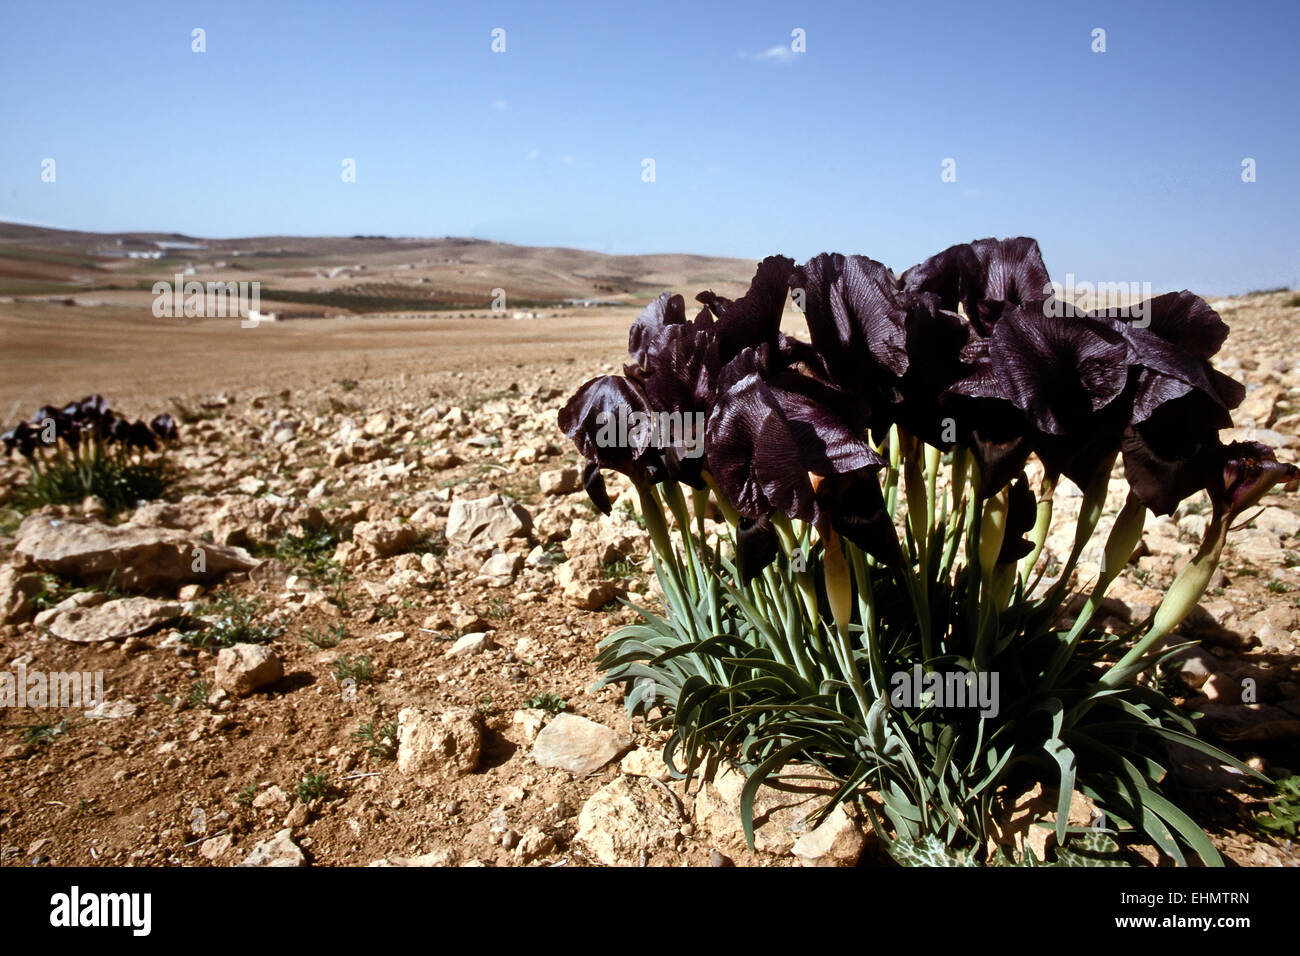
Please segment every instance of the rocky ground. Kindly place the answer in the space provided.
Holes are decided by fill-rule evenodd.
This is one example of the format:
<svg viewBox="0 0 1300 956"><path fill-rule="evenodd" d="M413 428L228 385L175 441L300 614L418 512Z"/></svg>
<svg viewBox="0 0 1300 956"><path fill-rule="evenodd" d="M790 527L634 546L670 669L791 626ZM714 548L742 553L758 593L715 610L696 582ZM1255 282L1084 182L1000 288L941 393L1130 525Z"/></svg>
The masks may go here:
<svg viewBox="0 0 1300 956"><path fill-rule="evenodd" d="M618 690L593 691L595 643L632 615L615 598L654 602L648 542L629 500L600 518L581 493L576 456L554 423L557 410L574 387L601 368L564 366L476 373L471 379L338 381L300 391L247 388L187 396L174 495L106 521L94 503L21 515L11 509L0 547L0 670L102 672L106 702L97 709L0 709L0 865L842 865L888 861L861 821L842 811L811 833L802 818L811 795L767 793L757 853L745 849L737 812L740 782L732 773L688 788L670 779L658 755L663 737L626 718ZM1232 537L1220 576L1187 630L1202 642L1168 679L1208 737L1269 772L1300 767L1300 496L1274 496ZM1267 441L1292 462L1300 445L1300 370L1290 355L1298 311L1273 294L1215 303L1233 329L1221 366L1249 384L1237 436ZM1297 845L1262 833L1250 822L1262 796L1237 777L1187 758L1174 770L1183 800L1232 864L1300 864ZM1207 505L1193 499L1171 519L1149 522L1138 556L1110 593L1113 622L1144 617L1205 526ZM1045 559L1063 558L1072 497L1063 489L1061 515ZM23 469L6 462L3 494L7 500ZM161 398L123 411L141 414L167 410ZM1078 571L1086 582L1098 556L1089 553ZM1243 704L1240 689L1248 677L1258 696Z"/></svg>

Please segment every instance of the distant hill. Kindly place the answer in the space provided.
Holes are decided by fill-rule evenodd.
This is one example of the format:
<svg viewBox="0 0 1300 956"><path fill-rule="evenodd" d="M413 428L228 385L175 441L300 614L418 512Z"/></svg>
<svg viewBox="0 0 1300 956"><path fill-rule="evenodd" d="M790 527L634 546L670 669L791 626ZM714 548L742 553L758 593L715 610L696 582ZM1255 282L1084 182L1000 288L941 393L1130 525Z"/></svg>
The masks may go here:
<svg viewBox="0 0 1300 956"><path fill-rule="evenodd" d="M303 303L341 312L396 311L478 308L487 306L502 288L509 307L559 306L569 301L639 305L663 291L681 292L689 298L706 287L734 297L745 290L756 264L747 260L679 254L617 256L562 247L532 247L465 238L325 237L266 236L232 239L209 239L171 233L91 233L0 222L0 295L49 295L90 290L147 290L155 280L169 280L178 272L202 280L258 280L264 300Z"/></svg>

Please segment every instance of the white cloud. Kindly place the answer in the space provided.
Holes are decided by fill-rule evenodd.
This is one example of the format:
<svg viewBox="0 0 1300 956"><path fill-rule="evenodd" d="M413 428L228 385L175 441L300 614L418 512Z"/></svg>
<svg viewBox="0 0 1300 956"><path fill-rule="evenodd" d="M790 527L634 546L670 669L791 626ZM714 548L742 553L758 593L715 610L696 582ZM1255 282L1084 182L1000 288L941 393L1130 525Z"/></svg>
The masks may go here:
<svg viewBox="0 0 1300 956"><path fill-rule="evenodd" d="M776 45L756 54L750 55L749 58L756 61L787 65L793 63L797 56L789 45Z"/></svg>
<svg viewBox="0 0 1300 956"><path fill-rule="evenodd" d="M495 111L506 111L510 108L508 102L503 99L494 99L491 104L491 108Z"/></svg>
<svg viewBox="0 0 1300 956"><path fill-rule="evenodd" d="M575 158L571 155L566 154L561 157L561 162L567 165L572 165L576 162Z"/></svg>
<svg viewBox="0 0 1300 956"><path fill-rule="evenodd" d="M532 149L527 152L526 158L530 161L535 161L539 155L539 151L536 149Z"/></svg>

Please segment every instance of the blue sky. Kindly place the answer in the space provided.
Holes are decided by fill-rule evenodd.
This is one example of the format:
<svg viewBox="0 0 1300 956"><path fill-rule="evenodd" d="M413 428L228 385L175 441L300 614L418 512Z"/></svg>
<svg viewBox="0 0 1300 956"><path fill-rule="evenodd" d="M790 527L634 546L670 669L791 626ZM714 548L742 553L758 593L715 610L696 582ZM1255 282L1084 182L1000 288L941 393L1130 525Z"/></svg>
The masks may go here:
<svg viewBox="0 0 1300 956"><path fill-rule="evenodd" d="M520 243L567 245L617 253L677 251L753 257L782 252L801 259L825 250L868 254L900 270L949 244L989 235L1036 235L1055 279L1135 282L1221 294L1300 281L1300 6L1293 2L1043 3L418 3L94 3L5 4L0 25L0 218L91 230L163 230L210 236L293 234L471 235ZM206 30L206 53L191 52L191 30ZM56 182L41 182L41 162L56 159ZM493 28L505 29L506 52L491 52ZM1106 52L1091 52L1093 29L1105 29ZM356 160L356 182L341 181L343 159ZM1241 182L1245 157L1256 160L1256 182ZM804 30L806 53L789 51L794 29ZM956 182L941 182L942 162L956 162ZM655 182L642 182L643 159L655 160Z"/></svg>

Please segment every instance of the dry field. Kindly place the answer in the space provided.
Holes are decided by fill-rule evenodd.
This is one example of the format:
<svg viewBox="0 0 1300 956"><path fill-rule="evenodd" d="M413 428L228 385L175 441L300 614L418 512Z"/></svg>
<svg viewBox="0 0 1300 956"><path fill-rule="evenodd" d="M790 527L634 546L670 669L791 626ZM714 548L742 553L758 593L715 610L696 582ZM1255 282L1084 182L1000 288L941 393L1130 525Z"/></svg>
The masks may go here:
<svg viewBox="0 0 1300 956"><path fill-rule="evenodd" d="M592 692L594 644L629 615L612 598L654 599L645 534L626 510L599 521L575 482L576 455L555 426L555 412L579 382L620 365L635 309L659 289L737 291L751 264L673 256L616 262L563 250L404 248L390 240L256 240L261 263L278 248L279 272L231 273L301 290L360 279L316 277L345 262L385 281L453 288L449 268L475 296L499 284L535 302L610 295L628 304L590 308L537 305L535 318L492 318L485 305L400 317L378 314L291 320L244 330L235 319L155 319L138 281L167 273L168 263L85 259L103 238L32 231L0 240L47 250L29 273L0 254L0 282L64 282L66 291L10 291L0 308L0 409L5 423L97 391L130 416L170 411L184 419L173 501L118 517L134 535L176 534L248 553L262 563L216 581L149 588L164 606L158 626L120 637L103 611L104 640L61 640L30 612L57 605L75 617L129 596L109 583L47 578L0 630L0 670L102 671L108 705L97 717L80 710L0 710L0 865L232 865L237 863L547 865L778 865L843 862L843 850L802 841L798 806L773 807L757 853L743 847L733 780L687 789L669 781L656 754L662 738L626 718L616 691ZM1300 503L1277 494L1232 540L1221 578L1196 618L1206 679L1175 688L1208 737L1266 770L1300 768ZM1279 445L1279 457L1294 462L1300 439L1300 368L1293 364L1297 310L1283 292L1215 303L1233 329L1221 368L1249 384L1237 432ZM1181 759L1170 780L1232 866L1300 864L1298 847L1253 825L1261 796L1216 768ZM1195 502L1150 525L1143 554L1114 589L1116 619L1143 614L1158 595L1149 588L1194 549L1203 514ZM205 634L235 607L249 611L281 673L249 693L237 688ZM80 525L80 507L27 519L8 508L0 541L0 561L41 521ZM1215 694L1246 675L1258 681L1261 705L1248 713ZM869 835L852 851L852 862L888 862ZM6 504L23 471L12 461L0 466ZM232 262L235 240L198 258ZM1168 863L1149 848L1132 847L1133 862ZM481 533L466 523L466 507L490 526ZM580 555L595 574L564 571ZM20 599L10 572L5 612ZM91 264L50 262L49 252Z"/></svg>

